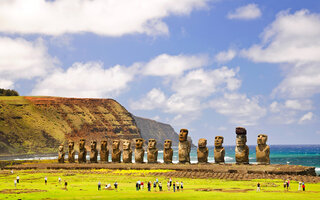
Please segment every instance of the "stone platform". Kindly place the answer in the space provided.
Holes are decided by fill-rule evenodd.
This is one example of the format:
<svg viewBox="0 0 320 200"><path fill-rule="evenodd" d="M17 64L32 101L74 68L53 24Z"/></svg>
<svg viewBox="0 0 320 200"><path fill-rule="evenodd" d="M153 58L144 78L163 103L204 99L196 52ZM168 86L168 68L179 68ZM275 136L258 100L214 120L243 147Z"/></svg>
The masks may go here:
<svg viewBox="0 0 320 200"><path fill-rule="evenodd" d="M124 163L99 163L95 164L91 163L82 164L74 163L66 163L62 164L58 163L36 163L32 164L22 164L3 167L4 170L23 170L27 169L40 170L48 170L54 173L62 169L68 171L77 170L82 172L80 173L90 174L92 169L128 170L141 170L160 169L173 170L168 172L151 172L155 176L175 177L196 178L201 178L205 179L212 178L218 179L239 180L264 179L280 179L284 180L287 179L312 183L316 183L320 182L320 177L316 175L314 167L309 167L297 165L256 165L218 164L165 164L161 163L153 164L142 163L144 164L132 163L128 164ZM111 172L102 172L97 173L113 173Z"/></svg>

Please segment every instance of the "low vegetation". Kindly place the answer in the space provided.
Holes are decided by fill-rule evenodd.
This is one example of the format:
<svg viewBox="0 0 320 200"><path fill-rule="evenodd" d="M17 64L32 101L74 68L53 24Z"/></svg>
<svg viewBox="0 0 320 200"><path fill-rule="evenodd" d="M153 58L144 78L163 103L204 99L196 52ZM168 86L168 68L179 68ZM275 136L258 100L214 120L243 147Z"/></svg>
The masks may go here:
<svg viewBox="0 0 320 200"><path fill-rule="evenodd" d="M320 183L314 184L306 183L306 192L298 191L298 183L291 180L290 191L283 190L283 180L269 180L269 179L245 181L236 181L216 179L200 179L178 178L172 177L173 181L183 181L185 190L176 192L168 191L166 184L169 178L165 176L157 176L157 172L163 174L172 170L114 170L103 169L99 170L24 170L11 172L5 170L0 172L0 199L216 199L272 199L286 199L295 200L320 199ZM155 181L157 177L162 184L164 191L155 190L148 192L146 186L147 181ZM145 189L141 191L136 191L135 184L139 180L145 183ZM14 185L14 180L18 174L20 177L20 182L15 189ZM261 192L256 192L256 183L261 182ZM118 190L114 190L113 184L116 180L119 185ZM99 180L102 184L102 190L98 192L97 187ZM103 188L107 184L111 184L112 188L110 191ZM63 181L68 181L67 191L64 187ZM48 177L48 185L44 184L44 177ZM62 180L61 184L57 181L60 176Z"/></svg>

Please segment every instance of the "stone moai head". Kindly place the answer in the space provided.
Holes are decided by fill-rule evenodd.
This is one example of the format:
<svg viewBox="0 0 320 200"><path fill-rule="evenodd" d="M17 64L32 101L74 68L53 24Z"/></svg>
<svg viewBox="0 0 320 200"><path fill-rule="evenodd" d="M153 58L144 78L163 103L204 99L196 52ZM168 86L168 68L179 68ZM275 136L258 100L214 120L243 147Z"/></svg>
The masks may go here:
<svg viewBox="0 0 320 200"><path fill-rule="evenodd" d="M168 139L164 141L164 149L170 149L172 145L172 141Z"/></svg>
<svg viewBox="0 0 320 200"><path fill-rule="evenodd" d="M260 145L266 145L266 144L268 137L267 135L263 134L259 134L257 140L257 144Z"/></svg>
<svg viewBox="0 0 320 200"><path fill-rule="evenodd" d="M236 135L237 133L236 140L236 146L239 147L244 147L246 144L247 140L246 133L247 135L246 129L241 127L237 127L236 130Z"/></svg>
<svg viewBox="0 0 320 200"><path fill-rule="evenodd" d="M80 139L79 146L79 150L81 150L85 149L85 139Z"/></svg>
<svg viewBox="0 0 320 200"><path fill-rule="evenodd" d="M215 147L222 147L223 141L224 141L224 137L222 136L216 136L214 141L215 143Z"/></svg>
<svg viewBox="0 0 320 200"><path fill-rule="evenodd" d="M138 149L142 149L143 148L144 140L141 138L139 138L135 140L135 148Z"/></svg>
<svg viewBox="0 0 320 200"><path fill-rule="evenodd" d="M59 152L63 152L64 151L64 147L63 144L60 144L59 148Z"/></svg>
<svg viewBox="0 0 320 200"><path fill-rule="evenodd" d="M148 147L149 149L153 149L157 147L156 146L157 143L155 139L149 139L148 142Z"/></svg>
<svg viewBox="0 0 320 200"><path fill-rule="evenodd" d="M130 150L131 146L131 141L129 140L123 140L123 149L126 150Z"/></svg>
<svg viewBox="0 0 320 200"><path fill-rule="evenodd" d="M203 138L201 138L200 140L199 138L198 144L198 148L206 148L207 144L207 140Z"/></svg>
<svg viewBox="0 0 320 200"><path fill-rule="evenodd" d="M69 151L73 150L74 148L74 142L73 141L69 141L68 143L68 147Z"/></svg>
<svg viewBox="0 0 320 200"><path fill-rule="evenodd" d="M117 140L113 140L112 145L112 149L115 149L113 150L118 149L119 149L120 143L120 141L116 139Z"/></svg>
<svg viewBox="0 0 320 200"><path fill-rule="evenodd" d="M101 150L103 150L107 149L108 141L105 139L101 141Z"/></svg>
<svg viewBox="0 0 320 200"><path fill-rule="evenodd" d="M97 145L97 143L94 139L92 142L91 140L91 144L90 147L91 145L91 150L95 150Z"/></svg>
<svg viewBox="0 0 320 200"><path fill-rule="evenodd" d="M179 135L179 141L182 142L187 141L188 137L188 130L186 129L181 129Z"/></svg>

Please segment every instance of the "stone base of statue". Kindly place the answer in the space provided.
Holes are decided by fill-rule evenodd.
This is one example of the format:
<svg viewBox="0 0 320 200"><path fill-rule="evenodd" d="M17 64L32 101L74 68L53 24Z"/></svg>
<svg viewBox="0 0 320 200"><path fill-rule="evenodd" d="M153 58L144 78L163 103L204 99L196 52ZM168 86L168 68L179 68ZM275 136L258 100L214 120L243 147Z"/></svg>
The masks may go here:
<svg viewBox="0 0 320 200"><path fill-rule="evenodd" d="M180 140L179 145L179 163L183 164L190 163L190 153L191 145L189 141L183 141L181 142Z"/></svg>
<svg viewBox="0 0 320 200"><path fill-rule="evenodd" d="M214 157L215 163L219 164L221 163L225 163L224 156L225 158L225 151L224 147L220 147L222 148L214 148Z"/></svg>
<svg viewBox="0 0 320 200"><path fill-rule="evenodd" d="M80 151L78 157L78 162L81 163L86 163L86 157L87 151L84 149Z"/></svg>
<svg viewBox="0 0 320 200"><path fill-rule="evenodd" d="M173 149L171 148L169 149L164 149L163 154L163 159L165 164L170 164L172 163L173 153Z"/></svg>
<svg viewBox="0 0 320 200"><path fill-rule="evenodd" d="M246 145L242 148L236 147L235 152L236 164L249 164L249 149L247 145Z"/></svg>
<svg viewBox="0 0 320 200"><path fill-rule="evenodd" d="M113 149L112 154L112 162L115 163L120 163L121 161L121 150L119 149Z"/></svg>
<svg viewBox="0 0 320 200"><path fill-rule="evenodd" d="M144 149L135 149L135 163L144 163Z"/></svg>
<svg viewBox="0 0 320 200"><path fill-rule="evenodd" d="M90 162L93 163L97 163L97 160L98 152L95 148L95 150L91 150L90 153Z"/></svg>
<svg viewBox="0 0 320 200"><path fill-rule="evenodd" d="M156 148L152 149L148 149L147 152L147 159L148 163L157 163L158 151L158 149Z"/></svg>
<svg viewBox="0 0 320 200"><path fill-rule="evenodd" d="M131 149L129 150L123 150L123 162L126 163L132 163L132 150Z"/></svg>

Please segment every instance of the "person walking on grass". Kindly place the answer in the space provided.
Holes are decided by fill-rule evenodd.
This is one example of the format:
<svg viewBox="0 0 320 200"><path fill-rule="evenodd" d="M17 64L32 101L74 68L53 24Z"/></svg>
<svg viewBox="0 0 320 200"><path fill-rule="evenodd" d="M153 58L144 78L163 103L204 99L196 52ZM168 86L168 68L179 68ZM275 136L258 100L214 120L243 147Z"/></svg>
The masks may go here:
<svg viewBox="0 0 320 200"><path fill-rule="evenodd" d="M15 178L14 183L15 189L17 185L17 180Z"/></svg>
<svg viewBox="0 0 320 200"><path fill-rule="evenodd" d="M170 192L170 186L171 188L170 181L167 182L167 183L168 192L169 190Z"/></svg>
<svg viewBox="0 0 320 200"><path fill-rule="evenodd" d="M148 190L149 193L151 190L151 182L149 180L147 184Z"/></svg>
<svg viewBox="0 0 320 200"><path fill-rule="evenodd" d="M286 182L287 192L289 189L290 181L288 179Z"/></svg>
<svg viewBox="0 0 320 200"><path fill-rule="evenodd" d="M140 190L139 189L139 184L137 180L136 185L136 191Z"/></svg>
<svg viewBox="0 0 320 200"><path fill-rule="evenodd" d="M101 190L101 182L99 180L98 185L98 190Z"/></svg>
<svg viewBox="0 0 320 200"><path fill-rule="evenodd" d="M260 192L260 183L257 183L257 192Z"/></svg>
<svg viewBox="0 0 320 200"><path fill-rule="evenodd" d="M178 192L180 190L179 186L179 182L177 180L176 184L177 190Z"/></svg>
<svg viewBox="0 0 320 200"><path fill-rule="evenodd" d="M181 187L181 191L183 191L183 182L181 180L180 187Z"/></svg>
<svg viewBox="0 0 320 200"><path fill-rule="evenodd" d="M176 188L175 189L175 185L176 187L175 182L173 182L173 189L174 193Z"/></svg>
<svg viewBox="0 0 320 200"><path fill-rule="evenodd" d="M60 185L61 183L61 178L59 176L58 181Z"/></svg>
<svg viewBox="0 0 320 200"><path fill-rule="evenodd" d="M19 175L17 175L16 180L19 185L20 178Z"/></svg>
<svg viewBox="0 0 320 200"><path fill-rule="evenodd" d="M45 185L47 185L47 177L44 178L45 181Z"/></svg>
<svg viewBox="0 0 320 200"><path fill-rule="evenodd" d="M306 183L302 182L302 188L304 192L305 190L305 184Z"/></svg>
<svg viewBox="0 0 320 200"><path fill-rule="evenodd" d="M302 183L303 182L299 181L298 186L298 191L301 191Z"/></svg>
<svg viewBox="0 0 320 200"><path fill-rule="evenodd" d="M162 183L160 181L158 185L159 187L159 191L162 191Z"/></svg>
<svg viewBox="0 0 320 200"><path fill-rule="evenodd" d="M68 190L67 187L68 184L66 180L64 180L64 185L66 190Z"/></svg>
<svg viewBox="0 0 320 200"><path fill-rule="evenodd" d="M170 188L172 185L172 179L170 177L169 181L170 183Z"/></svg>
<svg viewBox="0 0 320 200"><path fill-rule="evenodd" d="M157 184L155 180L153 184L154 190L156 193L156 188Z"/></svg>
<svg viewBox="0 0 320 200"><path fill-rule="evenodd" d="M144 186L144 182L142 181L140 185L141 185L141 190L143 190Z"/></svg>
<svg viewBox="0 0 320 200"><path fill-rule="evenodd" d="M118 185L117 180L114 184L115 189L117 192Z"/></svg>

